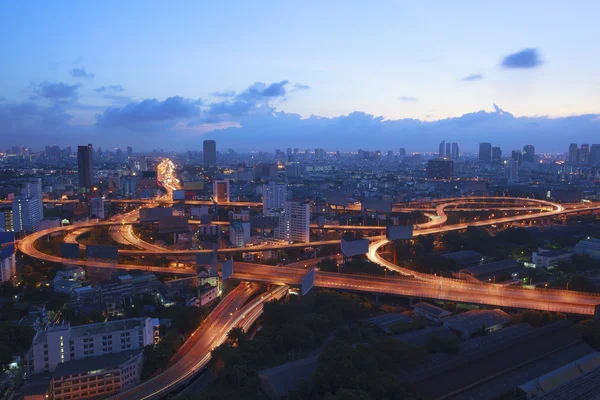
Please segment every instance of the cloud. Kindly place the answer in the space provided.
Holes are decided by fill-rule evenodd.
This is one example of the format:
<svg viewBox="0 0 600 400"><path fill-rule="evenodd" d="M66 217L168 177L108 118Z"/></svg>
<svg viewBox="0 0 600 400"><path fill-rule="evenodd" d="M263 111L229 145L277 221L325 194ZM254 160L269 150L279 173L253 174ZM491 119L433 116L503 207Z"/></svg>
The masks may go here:
<svg viewBox="0 0 600 400"><path fill-rule="evenodd" d="M200 101L185 98L178 96L168 98L163 101L159 101L155 99L148 99L138 102L132 102L121 108L113 107L108 108L101 114L96 114L96 125L105 128L113 127L124 128L133 130L142 129L149 129L172 126L177 119L186 119L199 117L201 112L200 107Z"/></svg>
<svg viewBox="0 0 600 400"><path fill-rule="evenodd" d="M419 100L419 99L415 97L406 96L402 96L399 98L401 101L408 102L415 102Z"/></svg>
<svg viewBox="0 0 600 400"><path fill-rule="evenodd" d="M531 48L527 48L515 53L505 56L502 61L501 66L507 69L529 69L538 67L542 64L537 49Z"/></svg>
<svg viewBox="0 0 600 400"><path fill-rule="evenodd" d="M293 91L309 90L311 86L300 83L296 83L294 86Z"/></svg>
<svg viewBox="0 0 600 400"><path fill-rule="evenodd" d="M6 98L2 96L0 96L0 102L2 102L6 100Z"/></svg>
<svg viewBox="0 0 600 400"><path fill-rule="evenodd" d="M235 96L236 92L232 90L226 90L224 91L218 91L210 93L210 95L216 97L229 98Z"/></svg>
<svg viewBox="0 0 600 400"><path fill-rule="evenodd" d="M476 81L480 80L484 78L484 75L482 74L470 74L460 80L465 81Z"/></svg>
<svg viewBox="0 0 600 400"><path fill-rule="evenodd" d="M71 76L78 78L93 79L95 76L95 74L87 72L84 66L79 68L73 68L71 72Z"/></svg>
<svg viewBox="0 0 600 400"><path fill-rule="evenodd" d="M78 96L78 89L83 85L79 84L70 85L61 82L59 83L43 82L38 85L32 84L33 89L36 94L41 97L54 102L63 102L74 101Z"/></svg>
<svg viewBox="0 0 600 400"><path fill-rule="evenodd" d="M102 86L98 88L94 89L94 91L100 93L109 91L118 92L124 92L125 90L122 85L110 85L108 86Z"/></svg>
<svg viewBox="0 0 600 400"><path fill-rule="evenodd" d="M280 97L285 96L286 92L285 87L289 82L286 80L280 82L271 84L264 89L262 93L262 96L271 97Z"/></svg>

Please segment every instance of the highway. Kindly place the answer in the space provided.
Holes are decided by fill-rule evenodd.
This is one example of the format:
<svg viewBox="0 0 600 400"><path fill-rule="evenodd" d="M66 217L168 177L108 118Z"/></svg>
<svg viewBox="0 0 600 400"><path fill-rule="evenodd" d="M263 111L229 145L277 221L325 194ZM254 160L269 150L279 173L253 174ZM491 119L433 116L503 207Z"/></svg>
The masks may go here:
<svg viewBox="0 0 600 400"><path fill-rule="evenodd" d="M228 333L232 328L239 326L246 330L251 326L262 313L262 307L265 302L283 297L289 289L285 286L280 286L265 294L254 299L244 306L244 304L256 290L254 286L243 283L232 292L220 303L201 326L194 332L192 338L185 343L182 348L175 356L176 361L163 372L132 388L109 398L128 400L134 399L140 400L161 398L187 381L207 365L211 357L211 351L225 341Z"/></svg>

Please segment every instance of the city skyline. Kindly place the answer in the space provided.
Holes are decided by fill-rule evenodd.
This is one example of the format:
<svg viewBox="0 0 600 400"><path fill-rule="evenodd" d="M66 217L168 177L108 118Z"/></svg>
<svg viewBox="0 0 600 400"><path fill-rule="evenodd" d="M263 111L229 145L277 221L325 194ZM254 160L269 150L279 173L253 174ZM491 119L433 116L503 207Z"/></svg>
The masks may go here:
<svg viewBox="0 0 600 400"><path fill-rule="evenodd" d="M28 24L20 24L24 5L14 4L4 7L8 22L1 28L9 61L0 67L4 79L0 87L0 128L8 145L21 145L54 136L58 145L93 142L102 147L113 147L126 135L140 151L166 147L163 139L168 136L171 150L194 150L206 139L235 143L237 149L258 150L287 146L332 148L342 150L364 147L360 142L367 134L375 147L409 147L423 152L425 143L444 139L464 143L464 151L473 151L482 138L506 148L516 146L523 136L542 145L539 151L556 151L569 145L568 135L590 143L599 131L598 99L590 82L597 80L599 52L577 39L600 34L592 17L600 6L590 1L566 7L519 3L519 13L509 12L510 4L452 8L442 4L428 9L412 4L383 4L384 12L356 4L344 7L327 5L317 8L257 3L251 7L242 3L227 10L190 3L164 18L162 5L149 3L142 11L131 5L120 5L110 10L113 29L99 36L94 33L109 11L95 6L41 7L28 11ZM489 42L507 24L512 28L499 40ZM201 15L202 24L192 20L191 15ZM306 33L303 23L311 22L312 29ZM136 19L134 32L127 18ZM553 26L569 27L556 33ZM45 34L51 27L55 35Z"/></svg>

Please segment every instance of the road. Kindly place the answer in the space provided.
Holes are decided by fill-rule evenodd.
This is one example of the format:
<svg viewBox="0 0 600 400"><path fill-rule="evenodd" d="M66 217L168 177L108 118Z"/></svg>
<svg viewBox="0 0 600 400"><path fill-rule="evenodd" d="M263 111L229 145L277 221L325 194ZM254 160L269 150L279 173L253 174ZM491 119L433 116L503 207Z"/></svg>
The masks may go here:
<svg viewBox="0 0 600 400"><path fill-rule="evenodd" d="M281 286L262 296L257 297L244 306L243 305L257 289L252 285L242 284L222 301L203 324L193 333L192 339L186 342L176 357L177 361L160 374L130 389L109 398L112 399L135 400L156 399L161 398L190 379L207 365L211 357L211 351L225 341L228 333L233 327L239 326L246 330L252 325L261 314L264 302L283 297L287 292L287 286Z"/></svg>

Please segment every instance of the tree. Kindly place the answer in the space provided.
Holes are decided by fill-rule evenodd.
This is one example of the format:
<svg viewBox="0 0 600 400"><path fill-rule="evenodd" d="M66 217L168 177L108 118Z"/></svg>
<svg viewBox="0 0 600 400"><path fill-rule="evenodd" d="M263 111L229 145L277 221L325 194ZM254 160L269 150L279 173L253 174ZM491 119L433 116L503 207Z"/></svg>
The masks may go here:
<svg viewBox="0 0 600 400"><path fill-rule="evenodd" d="M244 328L238 327L233 327L227 334L227 340L235 347L244 342L245 342L246 338L246 334L243 329Z"/></svg>

